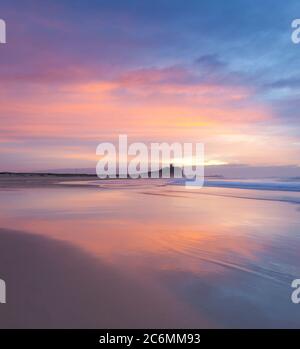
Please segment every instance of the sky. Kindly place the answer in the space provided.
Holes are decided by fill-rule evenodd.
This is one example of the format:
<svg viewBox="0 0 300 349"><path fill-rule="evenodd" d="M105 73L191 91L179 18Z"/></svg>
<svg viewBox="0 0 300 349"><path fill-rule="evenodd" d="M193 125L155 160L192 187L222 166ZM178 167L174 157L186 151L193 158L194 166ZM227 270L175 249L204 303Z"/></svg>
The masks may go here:
<svg viewBox="0 0 300 349"><path fill-rule="evenodd" d="M32 171L67 168L94 168L97 162L96 147L101 142L116 142L119 134L127 134L130 142L204 142L206 165L218 165L264 167L300 167L300 46L291 41L291 22L300 16L300 4L298 0L277 1L265 0L211 0L207 1L191 0L88 0L82 1L50 0L36 1L0 0L0 18L5 20L7 29L7 44L0 44L0 171Z"/></svg>

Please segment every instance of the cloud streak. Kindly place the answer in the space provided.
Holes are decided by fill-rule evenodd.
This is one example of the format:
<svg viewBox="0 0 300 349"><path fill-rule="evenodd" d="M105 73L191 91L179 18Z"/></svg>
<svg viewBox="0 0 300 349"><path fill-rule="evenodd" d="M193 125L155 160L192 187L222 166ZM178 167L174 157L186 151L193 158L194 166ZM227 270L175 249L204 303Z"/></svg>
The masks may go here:
<svg viewBox="0 0 300 349"><path fill-rule="evenodd" d="M297 0L283 5L268 1L237 1L185 2L180 0L143 2L137 1L89 1L78 1L72 5L67 1L45 1L42 6L38 1L15 1L13 7L9 1L3 0L2 10L9 27L9 44L0 48L0 75L1 147L0 151L1 169L33 169L48 168L47 161L56 169L64 161L64 167L79 166L92 166L93 153L97 143L103 140L114 140L119 133L126 133L134 140L147 141L203 141L207 146L207 161L276 165L280 164L293 165L300 163L299 156L293 144L299 142L300 120L298 116L299 104L299 50L290 43L289 22L297 7ZM275 147L280 157L271 151Z"/></svg>

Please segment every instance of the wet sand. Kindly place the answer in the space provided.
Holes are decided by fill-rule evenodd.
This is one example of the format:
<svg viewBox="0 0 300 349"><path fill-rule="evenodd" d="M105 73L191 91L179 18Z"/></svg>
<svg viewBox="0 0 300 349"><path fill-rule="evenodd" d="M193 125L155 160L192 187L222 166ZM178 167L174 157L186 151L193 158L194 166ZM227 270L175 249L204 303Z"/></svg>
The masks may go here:
<svg viewBox="0 0 300 349"><path fill-rule="evenodd" d="M120 273L97 258L93 258L76 247L66 243L19 231L7 230L0 229L0 275L7 285L7 304L0 304L0 328L125 328L178 327L193 326L195 322L204 327L208 322L201 321L186 311L161 292L156 292L146 285L140 284L135 280ZM181 312L181 317L176 316L177 312Z"/></svg>
<svg viewBox="0 0 300 349"><path fill-rule="evenodd" d="M90 177L30 176L0 177L0 277L7 282L7 304L0 304L0 327L5 328L184 328L300 328L299 307L291 302L291 281L300 277L299 193L229 188L204 188L199 191L191 191L181 186L158 181L134 180L93 181Z"/></svg>

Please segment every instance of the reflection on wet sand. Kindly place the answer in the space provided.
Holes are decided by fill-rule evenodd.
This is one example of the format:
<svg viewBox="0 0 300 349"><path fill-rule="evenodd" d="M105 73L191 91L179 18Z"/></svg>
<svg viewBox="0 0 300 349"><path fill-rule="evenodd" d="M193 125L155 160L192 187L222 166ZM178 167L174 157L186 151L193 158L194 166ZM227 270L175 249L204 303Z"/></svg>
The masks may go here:
<svg viewBox="0 0 300 349"><path fill-rule="evenodd" d="M220 188L204 188L200 191L189 191L184 188L160 182L151 183L131 180L130 185L124 180L115 185L108 180L101 186L81 183L41 188L27 186L16 190L2 191L0 223L3 228L30 231L16 234L26 242L40 241L47 254L37 255L35 261L46 259L42 265L53 270L49 270L51 283L62 282L63 295L74 291L76 281L83 279L87 286L78 293L71 294L78 307L72 310L85 314L81 323L76 316L69 320L64 304L59 312L62 323L57 321L57 326L72 326L135 327L139 326L166 327L300 327L300 312L290 300L290 281L300 276L300 256L299 212L294 201L299 199L299 193L291 193ZM37 316L44 323L47 319L44 301L37 299L35 305L42 311ZM55 271L59 269L68 271L69 278L56 280ZM15 269L7 269L11 277L20 274L18 265ZM0 236L8 241L10 235L2 230ZM99 278L103 274L107 278L105 283L100 283ZM110 297L96 297L103 292L108 292ZM45 273L42 269L36 275L35 284L39 284L37 275ZM291 201L275 200L282 195ZM140 300L139 307L133 304L136 297ZM84 299L85 295L91 295L86 306ZM101 309L103 305L105 310L101 313L91 309ZM132 306L137 312L131 311Z"/></svg>
<svg viewBox="0 0 300 349"><path fill-rule="evenodd" d="M209 324L178 302L166 292L150 285L144 284L106 264L99 259L92 257L73 246L43 237L22 232L0 229L0 255L1 275L5 280L8 286L8 296L7 303L1 307L0 320L0 328L88 328L111 327L115 328L134 327L178 327L191 326L197 322L201 327ZM180 317L176 316L180 312Z"/></svg>

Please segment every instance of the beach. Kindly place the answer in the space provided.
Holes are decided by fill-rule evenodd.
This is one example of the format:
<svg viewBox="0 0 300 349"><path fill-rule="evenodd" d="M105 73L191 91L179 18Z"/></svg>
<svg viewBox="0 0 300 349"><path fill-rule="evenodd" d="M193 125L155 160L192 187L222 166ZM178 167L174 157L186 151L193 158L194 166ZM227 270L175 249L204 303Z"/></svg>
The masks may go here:
<svg viewBox="0 0 300 349"><path fill-rule="evenodd" d="M211 185L198 190L188 190L179 183L167 180L123 180L101 181L88 177L43 177L36 175L29 178L20 177L0 178L0 276L7 284L7 304L1 304L0 328L234 328L297 328L300 324L299 308L291 302L291 282L300 276L300 210L299 191L270 188L246 189L241 186Z"/></svg>

